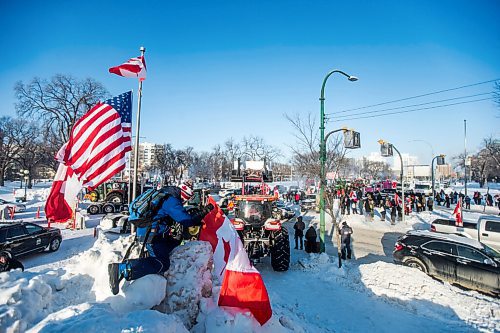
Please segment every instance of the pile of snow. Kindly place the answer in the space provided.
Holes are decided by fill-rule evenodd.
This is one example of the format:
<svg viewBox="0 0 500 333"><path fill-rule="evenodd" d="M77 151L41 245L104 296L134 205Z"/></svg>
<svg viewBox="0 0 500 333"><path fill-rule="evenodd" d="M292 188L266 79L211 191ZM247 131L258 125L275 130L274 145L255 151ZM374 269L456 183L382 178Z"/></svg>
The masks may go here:
<svg viewBox="0 0 500 333"><path fill-rule="evenodd" d="M298 268L314 275L314 280L319 279L330 285L340 286L353 292L352 299L358 298L354 293L372 296L377 303L383 302L399 308L418 317L426 318L439 325L455 326L464 328L463 323L484 331L498 331L500 327L500 300L474 291L462 290L447 283L440 282L417 270L407 267L379 261L368 264L359 265L354 261L346 261L339 270L337 260L323 253L319 255L313 254L301 259Z"/></svg>
<svg viewBox="0 0 500 333"><path fill-rule="evenodd" d="M119 331L123 330L133 332L149 329L153 331L174 332L187 331L186 326L191 327L199 313L199 304L203 296L211 296L212 283L211 272L212 257L210 244L203 242L190 242L175 249L172 254L172 266L166 278L159 275L149 275L134 281L122 281L119 295L111 295L107 267L108 263L121 261L122 257L131 241L131 237L121 237L113 242L102 232L92 248L78 256L72 257L64 262L63 268L55 269L46 269L39 272L22 272L18 270L0 274L0 327L7 332L23 331L33 327L34 332L65 331L83 331L90 332ZM150 309L163 303L165 309L176 314L166 314ZM144 316L155 319L149 323L145 321ZM137 254L138 248L133 253Z"/></svg>

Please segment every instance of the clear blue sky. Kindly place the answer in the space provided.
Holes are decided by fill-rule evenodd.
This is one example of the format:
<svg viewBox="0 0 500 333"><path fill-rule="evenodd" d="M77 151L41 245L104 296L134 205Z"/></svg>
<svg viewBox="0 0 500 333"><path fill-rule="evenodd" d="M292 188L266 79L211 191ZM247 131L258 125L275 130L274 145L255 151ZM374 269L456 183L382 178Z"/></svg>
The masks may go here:
<svg viewBox="0 0 500 333"><path fill-rule="evenodd" d="M337 68L359 77L360 81L351 83L340 76L331 76L326 87L326 112L335 112L489 80L500 78L500 1L158 1L0 1L0 47L3 56L0 72L0 115L15 115L13 86L18 79L27 82L35 76L48 78L57 73L71 74L79 78L92 77L104 84L113 95L137 88L137 81L108 74L107 69L139 54L138 48L143 45L147 50L148 78L144 84L141 134L147 142L171 143L176 147L192 146L197 150L206 150L230 137L238 139L251 134L263 137L268 143L280 147L285 155L290 155L285 144L294 144L290 127L282 114L311 113L319 116L319 96L322 80L328 71ZM455 155L463 150L463 120L468 119L468 150L476 150L483 136L499 136L500 112L491 100L452 107L360 120L328 122L327 130L347 125L361 132L363 148L351 154L357 157L379 149L376 140L382 138L391 141L403 152L419 156L422 163L428 163L431 157L430 147L424 140L432 144L434 152ZM475 87L384 106L378 109L426 102L492 91L492 83Z"/></svg>

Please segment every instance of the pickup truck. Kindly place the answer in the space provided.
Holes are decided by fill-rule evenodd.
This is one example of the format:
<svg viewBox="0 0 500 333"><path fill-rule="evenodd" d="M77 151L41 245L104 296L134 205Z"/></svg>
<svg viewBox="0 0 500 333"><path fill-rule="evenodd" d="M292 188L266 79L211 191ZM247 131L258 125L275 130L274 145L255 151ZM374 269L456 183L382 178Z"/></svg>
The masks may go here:
<svg viewBox="0 0 500 333"><path fill-rule="evenodd" d="M455 225L455 220L439 219L434 220L431 224L431 231L436 232L461 235L462 236L475 239L488 246L500 251L500 216L483 215L479 217L477 222L463 222L463 226L459 227Z"/></svg>

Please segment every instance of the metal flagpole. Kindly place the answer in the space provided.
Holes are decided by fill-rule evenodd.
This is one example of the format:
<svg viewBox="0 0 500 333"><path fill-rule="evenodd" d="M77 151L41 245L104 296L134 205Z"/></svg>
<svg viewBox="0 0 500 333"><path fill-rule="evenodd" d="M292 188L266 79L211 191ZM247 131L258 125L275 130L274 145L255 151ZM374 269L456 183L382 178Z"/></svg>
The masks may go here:
<svg viewBox="0 0 500 333"><path fill-rule="evenodd" d="M465 183L464 181L465 186L464 188L465 192L465 196L464 199L467 195L467 159L466 140L466 133L467 135L466 126L466 120L464 120L464 175Z"/></svg>
<svg viewBox="0 0 500 333"><path fill-rule="evenodd" d="M134 174L133 181L132 202L136 198L137 188L138 163L139 159L139 155L140 121L141 103L142 93L142 80L139 79L138 98L138 105L136 125L136 131L134 151ZM145 53L145 47L140 47L141 56L143 57ZM135 228L132 224L132 233L135 233Z"/></svg>

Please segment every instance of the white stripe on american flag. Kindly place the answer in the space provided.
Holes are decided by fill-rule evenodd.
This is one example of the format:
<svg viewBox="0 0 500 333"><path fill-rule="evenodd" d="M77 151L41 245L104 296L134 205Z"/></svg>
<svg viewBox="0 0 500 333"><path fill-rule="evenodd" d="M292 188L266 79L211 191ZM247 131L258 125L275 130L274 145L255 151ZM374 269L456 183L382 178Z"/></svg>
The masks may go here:
<svg viewBox="0 0 500 333"><path fill-rule="evenodd" d="M100 116L97 112L92 112L91 117L87 117L85 122L78 126L74 132L73 139L80 135L79 140L72 142L72 147L70 155L68 156L69 160L73 160L73 156L81 154L84 159L93 147L96 141L106 134L111 129L121 124L121 120L120 118L115 110L107 106L110 109ZM89 137L90 134L97 129L99 129L95 136ZM118 116L110 122L108 118L114 116ZM103 107L98 109L102 111ZM87 125L86 129L84 125ZM76 161L72 162L76 164ZM86 124L90 122L90 124Z"/></svg>
<svg viewBox="0 0 500 333"><path fill-rule="evenodd" d="M95 187L99 185L103 182L109 179L114 175L119 172L125 169L126 161L126 154L124 153L122 158L114 163L108 166L107 167L106 172L98 174L96 177L89 179L85 180L84 186L93 187Z"/></svg>
<svg viewBox="0 0 500 333"><path fill-rule="evenodd" d="M78 141L76 145L83 147L80 151L75 151L75 156L77 152L82 154L77 160L73 162L73 169L75 170L79 168L90 158L99 154L108 146L113 142L123 137L123 132L121 129L113 133L114 132L109 131L113 129L117 126L120 126L120 118L110 123L106 124L100 128L99 132L95 137L86 139L82 135L82 139ZM105 140L100 142L98 141L104 139ZM91 129L89 132L92 133Z"/></svg>
<svg viewBox="0 0 500 333"><path fill-rule="evenodd" d="M68 146L66 148L65 160L67 165L71 167L82 181L91 189L110 178L115 174L121 171L125 168L126 160L126 152L131 151L131 123L121 123L121 118L117 111L107 104L98 104L80 119L74 126Z"/></svg>

